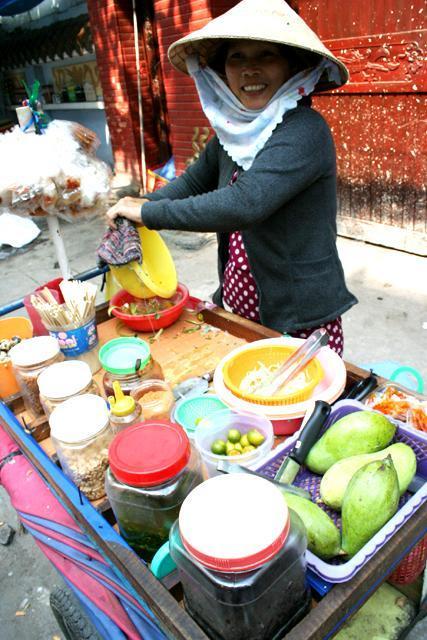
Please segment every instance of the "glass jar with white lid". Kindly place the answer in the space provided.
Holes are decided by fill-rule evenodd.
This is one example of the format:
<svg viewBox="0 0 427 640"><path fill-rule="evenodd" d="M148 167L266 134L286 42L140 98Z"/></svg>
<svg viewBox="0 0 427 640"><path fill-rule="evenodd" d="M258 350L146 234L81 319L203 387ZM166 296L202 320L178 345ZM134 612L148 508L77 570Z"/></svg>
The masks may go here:
<svg viewBox="0 0 427 640"><path fill-rule="evenodd" d="M87 394L100 395L99 387L93 378L89 365L84 362L77 360L66 360L66 361L53 364L49 366L42 372L38 378L38 383L40 394L40 400L46 414L49 417L53 410L67 399L80 395Z"/></svg>
<svg viewBox="0 0 427 640"><path fill-rule="evenodd" d="M104 399L99 396L90 394L84 394L66 400L54 409L49 419L51 431L51 437L64 473L82 490L91 501L105 496L104 481L105 472L108 466L108 448L113 436L110 424L108 407Z"/></svg>
<svg viewBox="0 0 427 640"><path fill-rule="evenodd" d="M307 539L304 526L297 514L288 509L281 491L266 479L248 474L231 474L212 477L192 490L183 502L179 515L170 532L170 553L177 566L183 589L185 609L210 637L225 640L266 640L283 637L306 613L310 605L310 593L305 576Z"/></svg>
<svg viewBox="0 0 427 640"><path fill-rule="evenodd" d="M60 350L58 342L54 337L48 336L38 336L24 340L15 346L9 351L9 355L23 399L25 407L35 418L43 417L44 412L39 395L38 378L43 371L50 365L63 361L64 357Z"/></svg>

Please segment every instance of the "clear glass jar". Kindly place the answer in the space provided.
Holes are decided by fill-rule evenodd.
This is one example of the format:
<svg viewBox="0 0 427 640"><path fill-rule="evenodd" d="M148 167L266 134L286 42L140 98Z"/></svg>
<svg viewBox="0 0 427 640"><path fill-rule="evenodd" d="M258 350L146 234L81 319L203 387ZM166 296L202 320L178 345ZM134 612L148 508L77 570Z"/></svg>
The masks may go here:
<svg viewBox="0 0 427 640"><path fill-rule="evenodd" d="M146 380L135 389L130 394L142 408L142 414L145 420L158 419L163 419L168 420L175 402L172 389L166 381L160 380Z"/></svg>
<svg viewBox="0 0 427 640"><path fill-rule="evenodd" d="M68 360L51 365L44 370L38 378L38 385L40 393L40 401L45 412L48 417L56 407L69 398L84 394L101 395L97 383L93 380L90 368L86 363L76 360Z"/></svg>
<svg viewBox="0 0 427 640"><path fill-rule="evenodd" d="M164 376L160 364L151 357L150 348L146 342L138 338L125 337L112 340L103 345L99 352L99 359L104 370L103 383L104 391L107 396L114 395L113 383L115 380L119 381L124 394L129 395L138 388L141 383L148 379L158 379L163 380Z"/></svg>
<svg viewBox="0 0 427 640"><path fill-rule="evenodd" d="M219 495L219 504L212 503L213 493L206 492L202 505L195 494L206 485L238 476L231 475L212 478L196 488L182 506L178 522L174 523L170 533L170 554L177 565L183 589L185 608L210 638L225 640L268 640L281 637L304 616L310 605L310 597L305 575L305 552L307 543L304 525L297 515L289 510L286 520L282 516L282 524L276 518L280 513L282 496L276 497L277 508L268 512L275 502L258 491L253 482L241 482L237 490L232 485ZM194 532L192 542L198 537L205 538L205 543L193 548L185 538L189 523ZM269 526L273 532L276 522L281 528L287 522L284 536L270 538ZM193 526L187 519L187 526L183 522L188 516L188 504L192 507ZM263 543L259 547L255 542L258 534ZM232 548L232 558L226 554ZM264 484L268 481L256 477ZM271 487L281 494L270 482ZM243 478L251 477L242 473ZM234 508L238 501L239 509ZM202 549L205 555L200 555Z"/></svg>
<svg viewBox="0 0 427 640"><path fill-rule="evenodd" d="M128 395L124 395L119 382L116 379L113 384L114 395L107 398L110 404L110 422L112 429L115 434L131 426L141 423L144 419L142 415L142 407L136 402L134 398Z"/></svg>
<svg viewBox="0 0 427 640"><path fill-rule="evenodd" d="M9 354L17 381L20 388L26 410L32 414L35 419L44 416L44 410L39 397L38 377L46 368L55 363L62 362L64 357L60 350L58 342L55 338L48 336L40 336L24 340L10 350Z"/></svg>
<svg viewBox="0 0 427 640"><path fill-rule="evenodd" d="M108 448L113 437L113 433L110 426L108 408L104 399L96 395L86 394L68 399L54 409L49 419L52 440L64 473L71 479L90 500L99 499L105 495L105 472L108 466Z"/></svg>
<svg viewBox="0 0 427 640"><path fill-rule="evenodd" d="M137 403L135 403L135 407L133 411L127 415L121 416L114 415L111 411L110 416L110 422L113 433L116 434L125 429L134 426L143 422L142 410L141 406Z"/></svg>
<svg viewBox="0 0 427 640"><path fill-rule="evenodd" d="M160 546L168 540L170 528L178 516L182 502L195 486L202 482L200 458L198 452L193 449L185 432L178 425L164 421L156 421L128 428L117 435L111 445L109 451L110 467L106 475L106 492L118 523L122 535L132 548L146 561L150 561Z"/></svg>

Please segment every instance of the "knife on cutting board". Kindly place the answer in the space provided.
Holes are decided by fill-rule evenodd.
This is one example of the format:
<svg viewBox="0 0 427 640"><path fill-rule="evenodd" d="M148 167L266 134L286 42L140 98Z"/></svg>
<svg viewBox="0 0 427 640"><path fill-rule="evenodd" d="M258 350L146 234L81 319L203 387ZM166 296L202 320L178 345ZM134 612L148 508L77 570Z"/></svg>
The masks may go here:
<svg viewBox="0 0 427 640"><path fill-rule="evenodd" d="M294 446L282 463L273 479L280 483L292 484L300 468L307 456L310 450L318 439L321 429L328 417L331 411L331 407L328 403L321 400L316 400L313 411L305 424L302 428L299 436Z"/></svg>

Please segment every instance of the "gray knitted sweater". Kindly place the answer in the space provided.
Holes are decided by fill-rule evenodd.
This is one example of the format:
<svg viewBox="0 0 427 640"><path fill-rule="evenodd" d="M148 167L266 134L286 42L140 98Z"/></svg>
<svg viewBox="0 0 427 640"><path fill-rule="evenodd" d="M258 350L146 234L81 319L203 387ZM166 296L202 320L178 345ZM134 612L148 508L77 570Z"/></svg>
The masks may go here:
<svg viewBox="0 0 427 640"><path fill-rule="evenodd" d="M343 271L336 247L336 172L334 144L329 128L320 114L309 107L299 106L286 114L254 161L250 169L241 173L233 185L228 184L236 166L215 137L209 142L198 160L178 178L159 190L146 196L151 201L143 205L141 213L144 224L149 228L217 232L220 286L214 296L215 303L221 304L223 274L228 255L228 239L230 231L241 231L252 274L258 287L261 323L280 332L312 327L335 319L358 301L346 288Z"/></svg>

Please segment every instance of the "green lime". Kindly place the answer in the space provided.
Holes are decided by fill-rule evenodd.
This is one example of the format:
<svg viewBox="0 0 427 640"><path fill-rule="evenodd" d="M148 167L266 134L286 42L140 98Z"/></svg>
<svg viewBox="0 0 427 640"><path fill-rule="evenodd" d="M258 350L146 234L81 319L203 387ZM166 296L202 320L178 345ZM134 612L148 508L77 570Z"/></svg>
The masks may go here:
<svg viewBox="0 0 427 640"><path fill-rule="evenodd" d="M237 429L230 429L228 432L228 440L232 443L237 443L239 442L241 438L241 434L239 430Z"/></svg>
<svg viewBox="0 0 427 640"><path fill-rule="evenodd" d="M225 455L226 453L226 444L223 440L219 439L217 439L212 443L211 448L211 452L217 455Z"/></svg>
<svg viewBox="0 0 427 640"><path fill-rule="evenodd" d="M262 444L265 440L265 438L262 433L261 433L256 429L251 429L248 433L247 435L249 443L254 446L257 447Z"/></svg>
<svg viewBox="0 0 427 640"><path fill-rule="evenodd" d="M232 443L227 440L226 445L226 452L228 456L229 451L230 451L234 449L234 443Z"/></svg>
<svg viewBox="0 0 427 640"><path fill-rule="evenodd" d="M243 447L242 453L248 453L252 451L256 450L256 447L252 445L248 445L248 446Z"/></svg>
<svg viewBox="0 0 427 640"><path fill-rule="evenodd" d="M241 444L243 448L244 448L250 445L247 434L243 434L240 440L240 444Z"/></svg>
<svg viewBox="0 0 427 640"><path fill-rule="evenodd" d="M240 442L237 442L236 444L235 442L233 447L234 449L239 451L242 452L243 448Z"/></svg>

